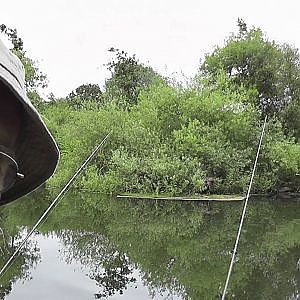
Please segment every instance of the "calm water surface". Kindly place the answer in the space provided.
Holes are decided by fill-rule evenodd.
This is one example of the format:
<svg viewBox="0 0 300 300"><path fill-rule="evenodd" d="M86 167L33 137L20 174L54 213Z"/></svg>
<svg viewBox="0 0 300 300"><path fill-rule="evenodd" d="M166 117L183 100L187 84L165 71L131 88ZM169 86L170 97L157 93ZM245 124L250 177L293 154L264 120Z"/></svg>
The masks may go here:
<svg viewBox="0 0 300 300"><path fill-rule="evenodd" d="M117 200L90 193L71 192L67 195L30 240L17 259L0 280L0 299L14 300L19 299L81 299L206 299L220 299L230 261L230 255L236 234L243 203L214 203L209 206L205 203L191 203ZM237 257L230 283L228 299L300 299L300 199L282 199L270 200L256 198L250 202ZM54 191L40 191L30 196L0 209L0 266L1 268L27 232L34 224L56 194Z"/></svg>

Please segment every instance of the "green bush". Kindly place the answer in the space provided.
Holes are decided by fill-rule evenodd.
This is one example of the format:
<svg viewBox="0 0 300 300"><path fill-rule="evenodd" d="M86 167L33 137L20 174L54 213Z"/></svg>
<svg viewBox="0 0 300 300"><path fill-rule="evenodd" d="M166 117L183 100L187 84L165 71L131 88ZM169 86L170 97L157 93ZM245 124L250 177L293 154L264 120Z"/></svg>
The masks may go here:
<svg viewBox="0 0 300 300"><path fill-rule="evenodd" d="M140 93L137 104L128 109L122 109L111 102L100 107L87 101L83 107L74 109L64 101L46 105L43 109L43 116L54 134L61 150L61 160L56 174L48 183L53 186L61 185L67 181L93 149L107 133L112 132L105 146L81 179L77 181L77 187L100 191L107 194L128 193L142 193L176 195L189 195L207 192L206 179L211 176L215 181L211 190L215 193L244 193L248 186L262 125L260 111L246 101L254 92L238 86L229 78L221 72L212 84L205 82L201 85L187 88L174 88L159 80ZM269 192L277 189L281 186L288 185L295 189L299 188L299 145L292 138L285 136L281 121L272 117L268 122L254 185L254 192Z"/></svg>

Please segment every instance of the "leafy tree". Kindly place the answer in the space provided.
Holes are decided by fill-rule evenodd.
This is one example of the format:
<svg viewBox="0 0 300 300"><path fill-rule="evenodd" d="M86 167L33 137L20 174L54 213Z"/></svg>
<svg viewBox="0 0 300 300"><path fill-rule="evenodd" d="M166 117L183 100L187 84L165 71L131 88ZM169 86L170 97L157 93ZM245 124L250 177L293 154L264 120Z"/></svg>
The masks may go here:
<svg viewBox="0 0 300 300"><path fill-rule="evenodd" d="M73 107L78 108L82 107L84 101L90 101L95 102L98 104L102 103L103 99L103 95L99 85L95 84L84 84L78 87L68 95L66 99Z"/></svg>
<svg viewBox="0 0 300 300"><path fill-rule="evenodd" d="M150 86L154 81L160 77L152 68L143 64L139 62L135 55L131 56L125 51L121 51L118 49L112 48L108 50L117 56L110 62L107 65L108 70L111 72L111 78L106 81L105 88L109 96L113 99L117 99L118 104L123 104L126 106L131 106L138 102L138 96L140 91Z"/></svg>
<svg viewBox="0 0 300 300"><path fill-rule="evenodd" d="M297 100L299 101L295 101L287 106L284 110L282 114L282 119L284 124L287 129L295 138L298 143L300 140L300 99Z"/></svg>
<svg viewBox="0 0 300 300"><path fill-rule="evenodd" d="M201 74L205 76L211 76L212 80L221 69L225 71L235 82L248 88L255 87L258 92L256 103L264 112L272 114L282 110L288 104L293 103L300 98L300 60L298 50L286 44L280 45L267 39L259 27L248 30L246 23L240 19L238 21L239 32L230 36L226 42L224 47L217 47L212 54L207 55L204 62L201 67Z"/></svg>
<svg viewBox="0 0 300 300"><path fill-rule="evenodd" d="M5 34L9 39L11 42L13 46L13 49L16 50L23 51L23 41L17 34L17 30L15 29L10 28L5 25L6 24L1 24L0 27L0 32Z"/></svg>
<svg viewBox="0 0 300 300"><path fill-rule="evenodd" d="M206 177L213 177L217 179L213 189L214 193L242 193L248 184L260 132L260 114L255 106L245 102L252 97L253 90L234 86L227 76L221 76L214 87L204 86L202 90L177 90L159 82L140 94L138 103L129 110L120 110L112 103L89 110L76 110L65 102L58 102L45 108L43 113L51 130L55 135L61 150L62 158L56 174L47 184L59 186L69 178L95 146L108 132L113 131L105 147L105 151L95 159L95 165L90 166L80 182L75 183L86 189L98 191L109 194L124 193L137 193L175 195L202 194L206 188L205 181ZM273 191L288 184L296 190L299 186L300 158L298 154L300 145L283 135L282 126L279 121L270 120L267 126L267 133L265 137L263 154L260 158L254 189L258 192Z"/></svg>
<svg viewBox="0 0 300 300"><path fill-rule="evenodd" d="M25 80L27 92L28 97L29 97L35 106L39 106L43 100L39 94L38 89L47 87L48 84L46 75L40 71L38 66L36 62L30 58L28 56L23 46L23 41L18 35L16 29L12 29L8 27L4 24L0 24L0 32L6 35L13 46L11 50L22 62L25 69Z"/></svg>

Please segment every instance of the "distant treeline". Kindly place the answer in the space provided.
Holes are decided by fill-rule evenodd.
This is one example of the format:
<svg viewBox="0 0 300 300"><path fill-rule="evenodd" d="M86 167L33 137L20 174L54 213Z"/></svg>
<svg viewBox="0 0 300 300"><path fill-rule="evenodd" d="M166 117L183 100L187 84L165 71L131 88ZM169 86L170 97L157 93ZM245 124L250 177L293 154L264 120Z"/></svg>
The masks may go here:
<svg viewBox="0 0 300 300"><path fill-rule="evenodd" d="M244 21L238 20L238 33L231 35L223 46L206 55L197 75L186 85L177 84L155 72L152 68L139 62L137 58L117 49L110 49L115 58L107 64L111 76L102 88L94 84L81 85L64 99L52 97L49 103L39 97L38 88L46 83L46 78L38 69L33 61L26 57L26 53L17 42L13 50L24 62L27 73L29 96L38 108L55 137L61 150L61 160L56 174L49 182L50 187L63 185L93 148L108 132L113 131L104 149L77 184L80 187L105 193L162 193L170 195L197 194L207 192L207 178L213 181L211 193L243 193L247 187L258 142L263 118L268 114L268 124L254 184L254 192L274 192L283 187L296 191L300 188L300 62L298 50L286 44L282 45L268 39L259 28L248 29Z"/></svg>

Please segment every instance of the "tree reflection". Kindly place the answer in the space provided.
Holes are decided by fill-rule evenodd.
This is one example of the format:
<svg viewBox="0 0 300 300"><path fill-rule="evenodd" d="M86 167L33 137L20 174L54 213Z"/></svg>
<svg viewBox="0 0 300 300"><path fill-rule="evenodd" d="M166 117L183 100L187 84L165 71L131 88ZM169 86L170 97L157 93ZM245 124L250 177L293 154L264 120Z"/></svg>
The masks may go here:
<svg viewBox="0 0 300 300"><path fill-rule="evenodd" d="M16 202L14 203L0 208L0 268L2 268L21 243L27 232L26 220L28 220L28 215L30 215L28 204ZM20 251L18 255L11 265L9 266L0 279L0 299L4 299L12 290L13 284L18 280L31 280L31 271L37 264L40 260L40 250L34 241L29 239L25 245ZM30 220L30 225L34 221Z"/></svg>
<svg viewBox="0 0 300 300"><path fill-rule="evenodd" d="M211 205L210 209L204 204L189 203L185 205L181 203L120 202L116 200L101 198L97 195L73 195L69 197L72 209L66 201L49 222L56 225L58 219L65 218L64 229L57 233L66 246L64 257L68 261L75 259L89 268L89 277L97 281L101 291L95 297L107 297L124 292L127 287L134 283L133 266L139 269L144 283L149 288L152 298L161 293L177 294L184 299L218 299L222 291L230 260L230 252L233 246L239 221L242 203L221 203ZM296 293L299 280L292 254L294 248L300 246L299 208L297 203L257 201L250 204L239 248L238 257L230 283L229 296L245 299L259 299L260 293L275 299L287 298ZM280 278L278 287L274 286L275 278ZM80 214L80 225L77 218ZM284 268L288 263L290 268Z"/></svg>
<svg viewBox="0 0 300 300"><path fill-rule="evenodd" d="M94 295L96 299L106 298L117 293L123 294L129 285L135 283L136 280L132 274L134 269L125 253L119 252L115 246L104 236L98 233L84 232L66 230L59 233L59 236L63 242L65 247L61 253L69 264L74 260L78 261L85 266L89 268L88 276L93 280L95 280L100 288L100 291Z"/></svg>
<svg viewBox="0 0 300 300"><path fill-rule="evenodd" d="M242 203L213 203L210 208L205 204L189 203L131 202L105 198L95 194L71 193L51 215L39 230L41 234L55 233L65 245L62 255L67 262L80 261L88 270L88 276L97 282L100 291L94 295L96 299L105 298L124 293L128 287L136 285L135 269L139 269L139 274L153 297L161 293L172 295L178 295L183 299L218 299L222 291L230 260L230 256L239 222ZM234 267L228 297L239 299L295 299L299 293L300 272L297 268L300 249L300 234L299 201L258 201L250 201L238 251L238 260ZM25 210L38 213L39 209L29 207L35 203L26 202L23 212L6 211L5 217L1 222L4 234L4 239L0 236L0 248L1 254L8 256L7 252L12 252L13 248L11 242L15 236L15 246L22 231L18 226L11 224L21 224L16 221ZM37 258L33 245L28 245L15 265L6 276L5 282L1 282L1 297L10 292L13 282L19 278L29 277L30 270ZM33 222L23 217L23 226ZM32 212L32 219L37 220L36 216ZM44 204L39 204L41 210Z"/></svg>
<svg viewBox="0 0 300 300"><path fill-rule="evenodd" d="M0 280L0 299L5 299L5 296L11 292L13 283L20 279L24 280L28 280L31 278L30 275L32 269L37 263L40 259L40 249L36 247L35 243L31 241L28 241L25 246L20 252L18 256L13 263L7 270L3 275ZM1 253L0 262L1 269L7 261L17 248L21 240L24 236L24 231L20 230L20 232L16 235L12 235L8 232L4 233L3 226L0 231L0 249Z"/></svg>
<svg viewBox="0 0 300 300"><path fill-rule="evenodd" d="M132 273L133 269L130 265L128 259L125 254L121 253L115 252L112 256L102 263L103 267L104 267L104 271L100 273L91 274L90 278L95 280L98 284L102 291L94 295L96 299L105 298L113 295L118 292L119 294L123 294L124 290L126 290L128 284L137 282L135 278L130 276Z"/></svg>

